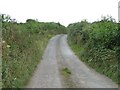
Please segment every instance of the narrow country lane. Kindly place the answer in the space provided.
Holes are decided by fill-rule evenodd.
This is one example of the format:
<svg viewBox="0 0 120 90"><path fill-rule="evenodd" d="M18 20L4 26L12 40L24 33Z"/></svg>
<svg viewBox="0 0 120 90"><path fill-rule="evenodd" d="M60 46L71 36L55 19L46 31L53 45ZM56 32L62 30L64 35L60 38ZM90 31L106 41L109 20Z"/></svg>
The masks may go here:
<svg viewBox="0 0 120 90"><path fill-rule="evenodd" d="M37 68L33 75L33 76L30 80L30 81L27 86L27 88L118 88L117 84L116 84L111 80L105 76L100 74L96 72L92 69L91 69L87 66L80 60L78 58L72 51L68 45L67 42L67 35L57 35L51 39L50 40L46 49L44 53L43 58ZM63 77L65 76L61 74L61 70L64 68L68 68L69 69L71 73L68 77Z"/></svg>

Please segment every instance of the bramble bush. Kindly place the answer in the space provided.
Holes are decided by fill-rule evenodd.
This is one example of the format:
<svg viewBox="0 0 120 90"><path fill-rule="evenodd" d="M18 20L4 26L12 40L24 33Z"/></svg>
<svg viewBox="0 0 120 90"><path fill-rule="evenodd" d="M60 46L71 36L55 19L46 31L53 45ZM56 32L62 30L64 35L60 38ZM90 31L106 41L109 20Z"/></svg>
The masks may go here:
<svg viewBox="0 0 120 90"><path fill-rule="evenodd" d="M39 63L42 58L43 53L49 39L53 36L57 34L66 33L66 28L59 23L49 22L43 23L45 22L39 22L35 20L30 19L26 20L26 23L18 23L14 20L12 20L9 16L3 15L2 14L3 19L2 26L2 38L3 42L2 47L2 59L3 57L2 64L2 83L3 83L2 87L5 88L20 88L25 86L32 75L33 72Z"/></svg>
<svg viewBox="0 0 120 90"><path fill-rule="evenodd" d="M110 78L117 83L120 83L120 81L118 79L120 76L118 72L119 71L118 64L118 63L120 59L120 29L118 29L118 24L113 18L109 17L103 17L101 21L97 21L92 23L89 23L86 21L87 20L76 23L70 24L68 27L69 31L68 36L68 41L71 46L78 56L85 62L97 71L102 73L103 74L104 74Z"/></svg>

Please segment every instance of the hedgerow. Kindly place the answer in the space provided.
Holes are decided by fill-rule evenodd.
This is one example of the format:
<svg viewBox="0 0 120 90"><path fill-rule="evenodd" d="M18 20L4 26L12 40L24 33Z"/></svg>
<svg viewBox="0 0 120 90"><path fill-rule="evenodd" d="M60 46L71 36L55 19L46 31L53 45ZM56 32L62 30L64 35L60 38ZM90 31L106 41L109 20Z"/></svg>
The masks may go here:
<svg viewBox="0 0 120 90"><path fill-rule="evenodd" d="M31 19L26 20L26 22L24 23L17 23L13 18L12 20L9 16L3 15L2 14L3 19L2 17L2 83L3 83L2 87L5 88L20 88L25 86L29 80L32 75L32 74L42 58L43 53L49 39L53 36L57 34L66 33L66 28L59 23L49 22L43 23L45 22L39 22L35 20Z"/></svg>
<svg viewBox="0 0 120 90"><path fill-rule="evenodd" d="M120 81L118 79L120 76L118 72L119 70L118 63L120 59L120 54L119 49L120 51L120 29L118 29L118 24L113 18L109 17L105 17L100 21L98 21L91 23L88 22L86 21L87 20L76 23L70 24L68 27L69 31L68 36L68 41L72 48L81 59L83 61L93 68L97 71L103 74L104 74L110 78L117 83L120 83Z"/></svg>

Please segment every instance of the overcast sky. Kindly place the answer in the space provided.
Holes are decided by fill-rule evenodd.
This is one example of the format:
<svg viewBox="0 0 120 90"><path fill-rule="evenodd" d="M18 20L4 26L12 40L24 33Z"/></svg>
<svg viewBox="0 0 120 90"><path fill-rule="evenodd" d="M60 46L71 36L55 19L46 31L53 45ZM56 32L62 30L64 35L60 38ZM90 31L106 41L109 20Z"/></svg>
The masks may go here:
<svg viewBox="0 0 120 90"><path fill-rule="evenodd" d="M102 14L103 16L110 15L118 21L118 1L120 0L0 0L0 13L3 14L8 14L13 18L18 19L16 20L20 22L24 22L29 18L34 19L38 19L39 21L50 22L54 21L55 22L59 22L64 25L66 26L70 23L72 23L80 21L84 19L86 19L90 22L92 22L99 19L100 21Z"/></svg>

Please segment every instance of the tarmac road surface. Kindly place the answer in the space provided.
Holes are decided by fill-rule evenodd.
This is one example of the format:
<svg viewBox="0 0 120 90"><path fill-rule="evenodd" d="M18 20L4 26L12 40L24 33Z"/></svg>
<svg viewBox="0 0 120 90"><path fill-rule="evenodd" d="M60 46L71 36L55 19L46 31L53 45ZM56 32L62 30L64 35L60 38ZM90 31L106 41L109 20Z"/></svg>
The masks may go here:
<svg viewBox="0 0 120 90"><path fill-rule="evenodd" d="M55 37L51 38L46 49L44 53L43 58L37 68L29 82L26 88L118 88L118 85L113 82L112 81L112 80L103 75L100 74L96 72L92 69L90 68L86 65L80 60L78 58L73 52L70 48L67 43L67 35L66 35L60 34L62 35L56 35ZM63 68L67 68L72 73L67 77L65 77L62 73L61 75L61 71Z"/></svg>

